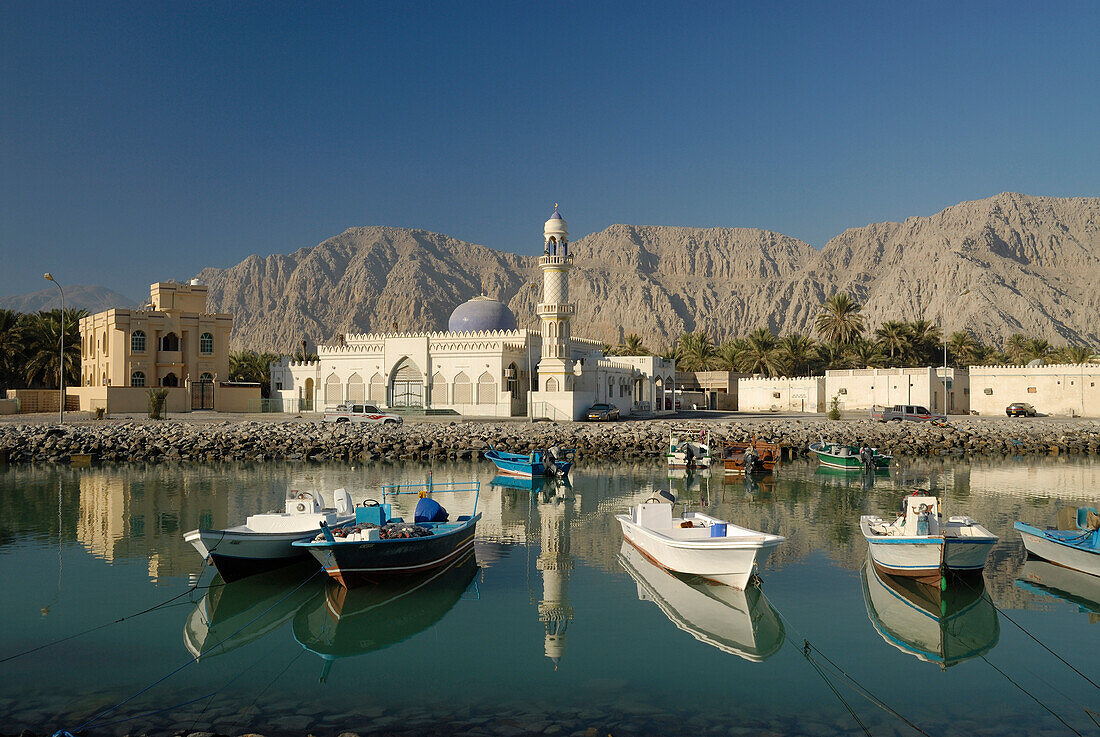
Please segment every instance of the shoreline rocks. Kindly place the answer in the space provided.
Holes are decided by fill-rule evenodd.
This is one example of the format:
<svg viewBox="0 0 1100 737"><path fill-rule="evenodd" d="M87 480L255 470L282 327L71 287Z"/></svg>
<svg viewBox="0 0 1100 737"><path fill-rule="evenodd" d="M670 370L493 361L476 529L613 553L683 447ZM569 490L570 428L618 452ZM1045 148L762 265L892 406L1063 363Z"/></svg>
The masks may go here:
<svg viewBox="0 0 1100 737"><path fill-rule="evenodd" d="M821 418L780 418L683 421L645 420L603 424L463 421L409 422L397 427L321 423L317 421L244 421L201 424L175 420L158 422L112 421L61 426L13 423L0 424L0 458L12 464L85 462L132 463L243 461L341 461L475 459L491 446L520 453L554 445L576 449L578 461L605 458L612 460L657 459L665 454L670 427L709 428L716 451L724 442L757 439L790 448L793 456L804 455L808 444L822 438L848 443L866 443L898 456L970 455L983 456L1056 455L1097 455L1100 450L1100 420L1031 421L961 418L946 426L907 422L879 423L866 419L831 421Z"/></svg>

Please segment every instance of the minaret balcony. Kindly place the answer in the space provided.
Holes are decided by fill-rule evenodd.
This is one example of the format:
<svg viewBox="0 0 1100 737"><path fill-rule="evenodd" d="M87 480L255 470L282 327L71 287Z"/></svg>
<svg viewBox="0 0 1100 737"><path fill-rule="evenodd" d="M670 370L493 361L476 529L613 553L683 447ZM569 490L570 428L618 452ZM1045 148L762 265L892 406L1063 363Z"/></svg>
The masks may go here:
<svg viewBox="0 0 1100 737"><path fill-rule="evenodd" d="M572 255L565 256L555 255L544 255L539 258L539 267L560 266L572 266L574 259Z"/></svg>
<svg viewBox="0 0 1100 737"><path fill-rule="evenodd" d="M536 307L536 311L539 316L556 316L575 315L577 307L575 303L538 303Z"/></svg>

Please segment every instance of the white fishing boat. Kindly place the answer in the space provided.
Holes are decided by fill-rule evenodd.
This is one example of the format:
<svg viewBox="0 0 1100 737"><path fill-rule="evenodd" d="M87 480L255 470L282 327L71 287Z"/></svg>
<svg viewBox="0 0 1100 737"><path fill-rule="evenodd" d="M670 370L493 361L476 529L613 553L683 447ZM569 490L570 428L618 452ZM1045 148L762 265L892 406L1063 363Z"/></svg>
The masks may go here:
<svg viewBox="0 0 1100 737"><path fill-rule="evenodd" d="M285 501L285 511L250 515L243 525L217 530L194 530L184 534L185 541L191 543L202 557L210 560L225 581L229 582L251 575L288 565L309 555L305 549L292 547L293 542L313 537L319 530L322 522L331 527L355 520L355 509L350 495L344 488L333 491L334 507L325 508L321 495L315 491L291 491Z"/></svg>
<svg viewBox="0 0 1100 737"><path fill-rule="evenodd" d="M752 662L761 662L779 651L785 639L785 631L781 619L757 585L751 585L742 591L705 580L699 577L675 573L656 565L629 542L624 541L619 554L619 562L636 583L639 601L652 601L671 622L700 642Z"/></svg>
<svg viewBox="0 0 1100 737"><path fill-rule="evenodd" d="M681 428L671 428L666 453L666 460L669 468L677 469L700 468L709 468L711 464L710 435L709 429L703 428Z"/></svg>
<svg viewBox="0 0 1100 737"><path fill-rule="evenodd" d="M951 516L944 522L936 496L914 495L904 497L903 513L892 522L875 515L865 515L860 518L861 531L867 541L872 562L882 572L897 576L911 577L926 583L940 584L947 573L960 574L981 572L997 537L969 516Z"/></svg>
<svg viewBox="0 0 1100 737"><path fill-rule="evenodd" d="M1100 529L1090 526L1089 512L1091 512L1093 525L1097 524L1096 509L1088 507L1081 507L1075 510L1070 510L1074 519L1070 529L1042 529L1020 522L1015 522L1014 527L1020 534L1028 554L1067 568L1094 576L1100 576Z"/></svg>
<svg viewBox="0 0 1100 737"><path fill-rule="evenodd" d="M763 563L772 550L786 539L782 536L764 533L735 525L700 512L685 512L679 517L673 517L672 504L654 498L631 508L629 513L615 515L622 528L624 538L657 564L670 570L694 575L744 590L757 566Z"/></svg>

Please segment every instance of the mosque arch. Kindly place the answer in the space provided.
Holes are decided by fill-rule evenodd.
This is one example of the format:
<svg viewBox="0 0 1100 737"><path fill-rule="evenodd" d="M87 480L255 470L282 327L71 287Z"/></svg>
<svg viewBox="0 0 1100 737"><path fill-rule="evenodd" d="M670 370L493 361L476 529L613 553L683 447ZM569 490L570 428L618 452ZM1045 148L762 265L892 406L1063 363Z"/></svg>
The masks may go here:
<svg viewBox="0 0 1100 737"><path fill-rule="evenodd" d="M389 407L424 407L424 375L410 358L405 357L398 362L391 374L390 396Z"/></svg>
<svg viewBox="0 0 1100 737"><path fill-rule="evenodd" d="M555 392L559 391L559 383L555 377L547 378L545 392Z"/></svg>
<svg viewBox="0 0 1100 737"><path fill-rule="evenodd" d="M380 373L376 372L372 377L370 381L370 388L369 395L371 403L376 404L383 404L385 397L385 382L383 377Z"/></svg>
<svg viewBox="0 0 1100 737"><path fill-rule="evenodd" d="M431 381L430 402L434 406L449 404L447 383L443 374L437 371L432 377Z"/></svg>
<svg viewBox="0 0 1100 737"><path fill-rule="evenodd" d="M161 338L160 345L160 351L180 351L180 342L178 336L173 332L169 332Z"/></svg>
<svg viewBox="0 0 1100 737"><path fill-rule="evenodd" d="M507 367L505 375L506 385L512 399L519 399L521 395L520 371L516 363L514 361Z"/></svg>
<svg viewBox="0 0 1100 737"><path fill-rule="evenodd" d="M338 405L343 401L343 388L342 383L336 373L331 373L326 380L324 392L324 400L326 407Z"/></svg>
<svg viewBox="0 0 1100 737"><path fill-rule="evenodd" d="M488 371L484 371L478 378L478 397L477 404L484 405L496 404L497 398L497 383L494 376Z"/></svg>
<svg viewBox="0 0 1100 737"><path fill-rule="evenodd" d="M361 403L365 401L366 395L366 388L365 383L361 375L357 371L349 377L347 384L347 400L350 402L357 402Z"/></svg>
<svg viewBox="0 0 1100 737"><path fill-rule="evenodd" d="M469 404L473 402L472 391L472 385L470 379L464 372L460 372L455 378L453 383L454 399L453 404Z"/></svg>
<svg viewBox="0 0 1100 737"><path fill-rule="evenodd" d="M305 381L305 385L304 396L300 397L301 402L300 411L313 411L315 395L315 383L313 377L308 377Z"/></svg>

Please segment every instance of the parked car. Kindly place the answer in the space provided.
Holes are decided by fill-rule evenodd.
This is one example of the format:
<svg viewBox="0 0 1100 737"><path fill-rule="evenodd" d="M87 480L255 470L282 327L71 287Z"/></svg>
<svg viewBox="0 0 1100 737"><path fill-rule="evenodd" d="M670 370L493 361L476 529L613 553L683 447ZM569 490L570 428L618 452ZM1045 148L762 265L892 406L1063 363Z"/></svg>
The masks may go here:
<svg viewBox="0 0 1100 737"><path fill-rule="evenodd" d="M895 405L892 407L872 406L870 412L871 419L883 422L894 420L928 421L947 422L947 416L930 412L926 407L917 405Z"/></svg>
<svg viewBox="0 0 1100 737"><path fill-rule="evenodd" d="M593 405L589 408L586 414L587 421L610 421L619 419L619 408L613 405L600 403Z"/></svg>
<svg viewBox="0 0 1100 737"><path fill-rule="evenodd" d="M391 425L401 424L404 420L401 416L384 412L374 405L356 404L342 404L331 410L326 410L323 417L324 422L347 423L361 423Z"/></svg>
<svg viewBox="0 0 1100 737"><path fill-rule="evenodd" d="M1028 403L1022 402L1016 402L1006 406L1006 415L1009 417L1028 416L1033 417L1037 415L1037 413L1034 407Z"/></svg>

